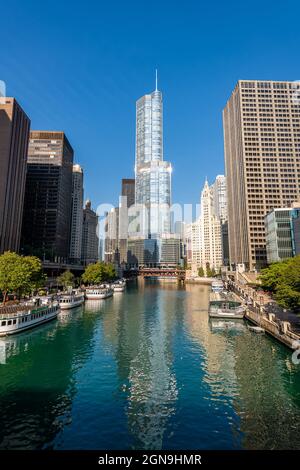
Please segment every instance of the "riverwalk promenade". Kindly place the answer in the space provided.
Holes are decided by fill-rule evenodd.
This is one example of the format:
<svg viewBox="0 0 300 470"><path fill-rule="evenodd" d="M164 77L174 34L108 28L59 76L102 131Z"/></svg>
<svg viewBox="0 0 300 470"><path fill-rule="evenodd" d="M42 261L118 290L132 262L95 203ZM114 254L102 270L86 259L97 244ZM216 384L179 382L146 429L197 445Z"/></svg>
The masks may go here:
<svg viewBox="0 0 300 470"><path fill-rule="evenodd" d="M258 293L252 288L248 286L244 286L228 278L226 281L226 285L227 289L233 291L243 301L247 304L247 308L245 317L254 324L262 328L269 334L291 349L298 349L300 345L300 319L295 313L283 309L270 298L266 292Z"/></svg>

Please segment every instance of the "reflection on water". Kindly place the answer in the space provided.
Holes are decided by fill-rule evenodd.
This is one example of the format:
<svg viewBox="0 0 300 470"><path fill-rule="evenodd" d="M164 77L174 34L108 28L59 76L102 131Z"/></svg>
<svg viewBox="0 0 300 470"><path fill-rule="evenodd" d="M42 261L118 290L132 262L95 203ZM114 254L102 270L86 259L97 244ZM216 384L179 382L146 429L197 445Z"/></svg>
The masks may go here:
<svg viewBox="0 0 300 470"><path fill-rule="evenodd" d="M86 302L85 307L61 313L57 321L20 335L0 340L0 448L112 449L117 448L168 449L191 448L195 449L282 448L300 448L300 367L292 364L290 352L270 338L250 333L242 321L232 325L209 321L207 311L209 291L207 286L188 285L177 289L176 284L160 284L140 281L127 289L126 293L103 300Z"/></svg>

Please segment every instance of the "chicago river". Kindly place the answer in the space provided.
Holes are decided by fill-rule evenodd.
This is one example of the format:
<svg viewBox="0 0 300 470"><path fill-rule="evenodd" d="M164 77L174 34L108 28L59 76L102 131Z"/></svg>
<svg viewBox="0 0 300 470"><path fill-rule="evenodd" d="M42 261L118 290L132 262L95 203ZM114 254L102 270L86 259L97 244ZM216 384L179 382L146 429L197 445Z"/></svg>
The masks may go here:
<svg viewBox="0 0 300 470"><path fill-rule="evenodd" d="M292 362L291 351L268 336L255 335L248 330L244 321L237 323L234 329L222 328L222 325L212 324L208 317L209 286L163 284L142 281L128 286L127 291L106 300L85 302L85 306L60 314L58 320L34 330L0 340L0 449L284 449L300 449L300 369Z"/></svg>

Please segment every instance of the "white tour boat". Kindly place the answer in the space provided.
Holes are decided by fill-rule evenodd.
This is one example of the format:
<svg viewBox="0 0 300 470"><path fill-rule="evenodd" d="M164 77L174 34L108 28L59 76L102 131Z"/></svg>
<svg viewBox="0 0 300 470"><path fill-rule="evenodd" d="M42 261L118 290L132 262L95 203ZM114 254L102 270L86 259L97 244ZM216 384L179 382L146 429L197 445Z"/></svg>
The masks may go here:
<svg viewBox="0 0 300 470"><path fill-rule="evenodd" d="M224 289L224 285L222 280L213 280L211 286L212 292L214 292L218 293L223 291Z"/></svg>
<svg viewBox="0 0 300 470"><path fill-rule="evenodd" d="M69 309L80 306L84 303L84 293L79 291L75 291L71 291L63 294L59 297L59 303L60 307L62 310Z"/></svg>
<svg viewBox="0 0 300 470"><path fill-rule="evenodd" d="M234 319L242 319L245 314L245 308L239 300L234 296L226 296L216 292L212 292L210 295L209 311L209 315L211 318Z"/></svg>
<svg viewBox="0 0 300 470"><path fill-rule="evenodd" d="M104 299L112 296L114 291L111 287L101 286L94 286L96 287L92 287L86 288L85 295L88 300L95 300Z"/></svg>
<svg viewBox="0 0 300 470"><path fill-rule="evenodd" d="M44 298L37 298L30 302L17 305L13 305L0 307L0 336L11 335L34 327L52 320L56 318L60 309L58 301L53 301L49 296Z"/></svg>
<svg viewBox="0 0 300 470"><path fill-rule="evenodd" d="M225 319L211 318L210 324L211 326L212 331L215 332L221 331L222 332L226 331L241 332L241 333L247 331L247 328L243 319L237 320L239 319Z"/></svg>
<svg viewBox="0 0 300 470"><path fill-rule="evenodd" d="M126 282L122 280L119 280L115 282L112 285L113 291L116 292L124 292L126 284Z"/></svg>

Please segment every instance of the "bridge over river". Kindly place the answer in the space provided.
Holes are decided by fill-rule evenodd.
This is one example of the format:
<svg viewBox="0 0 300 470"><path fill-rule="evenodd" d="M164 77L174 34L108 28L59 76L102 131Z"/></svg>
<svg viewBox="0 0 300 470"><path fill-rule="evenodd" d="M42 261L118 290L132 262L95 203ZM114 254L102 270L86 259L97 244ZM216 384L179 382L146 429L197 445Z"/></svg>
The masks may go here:
<svg viewBox="0 0 300 470"><path fill-rule="evenodd" d="M159 268L155 267L151 268L141 267L135 270L125 271L124 273L125 277L132 275L140 276L146 278L159 278L172 279L176 278L179 281L185 282L186 272L184 269L174 268Z"/></svg>

